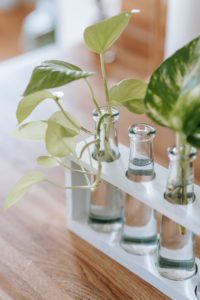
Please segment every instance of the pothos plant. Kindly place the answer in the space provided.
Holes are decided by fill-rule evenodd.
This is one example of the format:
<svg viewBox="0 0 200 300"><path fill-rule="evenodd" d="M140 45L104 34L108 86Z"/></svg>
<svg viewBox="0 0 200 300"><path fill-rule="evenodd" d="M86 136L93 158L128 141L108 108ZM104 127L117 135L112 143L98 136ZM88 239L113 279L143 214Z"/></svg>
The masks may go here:
<svg viewBox="0 0 200 300"><path fill-rule="evenodd" d="M178 204L187 204L187 197L188 199L186 184L187 186L187 158L191 150L191 146L198 148L200 148L200 37L199 36L180 49L162 63L156 71L151 76L147 89L144 101L147 109L147 113L150 118L157 123L162 126L168 127L176 133L176 146L180 156L178 173L180 178L181 185L174 187L172 197L174 197Z"/></svg>
<svg viewBox="0 0 200 300"><path fill-rule="evenodd" d="M73 169L70 171L83 173L87 181L87 186L66 186L65 189L85 188L95 190L100 180L102 164L102 156L100 150L100 134L102 122L106 119L108 124L107 133L109 136L109 124L112 118L112 106L123 106L133 113L142 114L145 110L143 101L146 89L146 84L140 80L126 79L118 83L111 87L108 86L104 61L104 53L111 47L124 31L128 24L133 14L139 11L134 10L121 13L111 18L104 20L86 28L84 32L84 41L89 50L99 55L100 59L100 66L104 89L105 99L105 104L107 108L106 113L102 113L89 77L95 75L93 72L84 71L80 67L64 61L54 60L44 61L33 70L32 75L21 100L18 105L16 114L19 125L15 135L19 137L31 139L43 139L45 144L48 155L38 157L37 161L39 165L48 166L60 166L65 168L69 168L63 158L73 154L80 163L81 170ZM99 120L94 132L82 126L76 118L69 111L65 111L62 105L62 98L60 92L53 92L50 90L80 79L84 80L89 90L94 107L99 113ZM19 198L23 196L32 185L44 181L50 181L46 175L40 172L35 171L27 174L19 180L9 193L4 203L4 208L7 208L16 202ZM23 123L31 114L34 109L48 98L55 103L58 109L52 116L46 120L39 120ZM91 144L96 144L98 167L97 174L88 178L88 171L84 169L81 163L81 157ZM93 137L92 141L86 143L78 154L76 148L77 136L84 132ZM108 140L105 133L103 142L107 144L105 148L108 156L112 155L110 151ZM94 178L93 182L91 178Z"/></svg>

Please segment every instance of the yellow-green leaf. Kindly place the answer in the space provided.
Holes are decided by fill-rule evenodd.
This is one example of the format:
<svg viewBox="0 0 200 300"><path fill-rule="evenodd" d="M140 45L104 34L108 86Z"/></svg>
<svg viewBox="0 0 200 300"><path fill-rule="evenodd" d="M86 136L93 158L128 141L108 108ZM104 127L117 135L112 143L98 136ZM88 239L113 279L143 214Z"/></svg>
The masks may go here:
<svg viewBox="0 0 200 300"><path fill-rule="evenodd" d="M41 156L37 158L37 163L40 165L47 167L52 167L59 166L59 164L57 160L56 159L56 158L48 156Z"/></svg>
<svg viewBox="0 0 200 300"><path fill-rule="evenodd" d="M86 78L93 75L95 73L93 72L87 72L80 69L79 67L64 61L56 60L51 60L49 61L45 61L40 64L41 65L36 66L32 73L32 75L24 94L26 96L35 92L47 89L59 87L71 82L82 78Z"/></svg>
<svg viewBox="0 0 200 300"><path fill-rule="evenodd" d="M10 191L5 200L3 205L4 209L6 209L8 208L19 200L28 190L31 186L37 183L48 180L46 176L43 174L39 172L30 172L21 178L16 184Z"/></svg>
<svg viewBox="0 0 200 300"><path fill-rule="evenodd" d="M112 87L109 91L109 98L111 105L117 105L126 107L129 111L134 113L141 114L145 113L146 109L145 108L143 99L144 99L146 91L147 85L146 83L140 80L131 79L127 79L118 83Z"/></svg>
<svg viewBox="0 0 200 300"><path fill-rule="evenodd" d="M66 129L68 133L68 136L73 136L71 137L78 135L80 131L80 125L78 121L77 121L73 115L66 111L65 112L61 111L58 111L51 116L49 120L50 121L54 122L60 125Z"/></svg>
<svg viewBox="0 0 200 300"><path fill-rule="evenodd" d="M38 140L42 140L46 137L45 136L47 128L47 123L42 121L32 121L22 125L16 130L12 133L12 136L16 137L14 138L23 139Z"/></svg>
<svg viewBox="0 0 200 300"><path fill-rule="evenodd" d="M46 148L49 153L53 156L58 157L64 157L74 152L75 148L75 139L74 135L72 138L71 134L71 131L67 131L64 127L54 122L50 121L48 121L48 126L46 134L45 143L46 141Z"/></svg>
<svg viewBox="0 0 200 300"><path fill-rule="evenodd" d="M125 102L123 105L125 107L131 112L137 114L145 114L146 112L146 108L144 104L144 101L141 99L138 100L130 101Z"/></svg>
<svg viewBox="0 0 200 300"><path fill-rule="evenodd" d="M94 52L99 54L105 52L120 36L127 26L132 15L135 11L129 11L117 15L108 19L99 22L93 25L86 28L84 32L84 39L85 43L90 50Z"/></svg>
<svg viewBox="0 0 200 300"><path fill-rule="evenodd" d="M187 135L192 134L191 129L199 128L198 119L200 119L200 112L198 103L200 96L199 90L200 80L200 36L199 36L178 50L170 57L165 60L153 73L150 79L144 101L147 108L149 117L154 121L161 125L171 128L172 130L182 132ZM189 129L187 124L189 121Z"/></svg>
<svg viewBox="0 0 200 300"><path fill-rule="evenodd" d="M47 99L55 99L56 97L51 93L45 90L37 92L36 92L28 96L23 97L21 101L19 102L16 113L16 116L19 123L23 122L32 112L41 102Z"/></svg>

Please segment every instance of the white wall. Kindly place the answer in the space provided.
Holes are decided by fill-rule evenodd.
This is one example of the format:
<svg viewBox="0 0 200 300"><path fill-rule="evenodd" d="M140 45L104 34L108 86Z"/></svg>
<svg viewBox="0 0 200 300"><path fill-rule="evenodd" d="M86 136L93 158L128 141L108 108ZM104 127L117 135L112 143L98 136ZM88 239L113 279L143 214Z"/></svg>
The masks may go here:
<svg viewBox="0 0 200 300"><path fill-rule="evenodd" d="M165 57L167 57L188 42L200 34L200 0L167 0L168 6L167 29L166 35L165 52Z"/></svg>
<svg viewBox="0 0 200 300"><path fill-rule="evenodd" d="M57 41L60 46L64 48L74 45L83 40L82 39L84 28L93 23L97 21L98 15L98 11L96 5L95 0L56 0L57 14ZM120 0L103 0L108 6L108 15L114 14L118 12L120 8Z"/></svg>

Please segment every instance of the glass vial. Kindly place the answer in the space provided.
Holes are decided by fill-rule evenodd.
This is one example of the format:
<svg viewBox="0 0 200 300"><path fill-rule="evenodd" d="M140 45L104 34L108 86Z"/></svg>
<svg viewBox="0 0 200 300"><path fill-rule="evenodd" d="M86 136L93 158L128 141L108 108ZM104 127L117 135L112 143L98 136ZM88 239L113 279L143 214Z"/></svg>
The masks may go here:
<svg viewBox="0 0 200 300"><path fill-rule="evenodd" d="M192 147L189 154L185 153L185 149L181 147L178 152L177 147L173 146L168 149L169 165L169 173L167 183L166 191L164 195L165 199L170 202L174 204L186 205L191 203L195 200L194 187L194 171L193 162L196 157L196 149Z"/></svg>
<svg viewBox="0 0 200 300"><path fill-rule="evenodd" d="M196 271L195 258L195 243L194 234L184 227L165 216L162 216L161 225L160 240L158 250L157 265L159 273L164 277L173 280L184 280L194 275ZM175 146L168 149L169 163L169 173L167 183L166 191L164 195L166 200L174 204L183 205L187 205L194 201L195 198L193 181L194 179L194 173L193 162L196 157L196 151L193 147L188 155L182 148L178 150Z"/></svg>
<svg viewBox="0 0 200 300"><path fill-rule="evenodd" d="M154 210L150 207L137 200L130 195L126 194L125 198L124 221L120 243L123 249L130 253L138 255L144 255L152 252L156 250L157 240L157 224ZM131 181L142 182L152 181L155 176L152 143L155 134L155 130L153 127L143 123L132 125L129 129L130 145L130 152L128 170L126 175Z"/></svg>
<svg viewBox="0 0 200 300"><path fill-rule="evenodd" d="M93 192L91 192L90 206L89 213L89 223L91 227L95 230L100 232L104 232L108 233L114 230L118 230L122 226L123 214L123 194L121 190L115 186L103 180L102 179L97 189ZM102 161L107 163L112 162L119 158L120 156L118 145L117 131L115 127L115 123L119 118L119 112L114 108L112 108L112 115L103 119L100 130L100 150ZM99 113L96 109L93 113L93 118L97 126L100 116L109 112L107 107L102 107ZM92 155L94 159L97 159L97 150L94 146L94 150Z"/></svg>

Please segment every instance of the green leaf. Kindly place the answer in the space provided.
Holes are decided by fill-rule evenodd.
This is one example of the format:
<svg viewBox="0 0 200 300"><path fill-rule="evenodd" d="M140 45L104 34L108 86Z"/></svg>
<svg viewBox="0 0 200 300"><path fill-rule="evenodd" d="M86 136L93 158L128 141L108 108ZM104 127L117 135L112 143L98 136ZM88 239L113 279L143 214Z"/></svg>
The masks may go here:
<svg viewBox="0 0 200 300"><path fill-rule="evenodd" d="M59 164L57 160L53 157L47 156L41 156L37 158L37 163L40 165L47 167L52 167L59 166Z"/></svg>
<svg viewBox="0 0 200 300"><path fill-rule="evenodd" d="M40 140L43 140L45 137L47 127L47 123L42 121L33 121L22 125L15 131L11 134L16 138L21 139Z"/></svg>
<svg viewBox="0 0 200 300"><path fill-rule="evenodd" d="M53 156L58 157L63 157L67 156L75 151L75 147L76 145L74 135L72 138L71 133L71 131L66 130L64 127L50 120L48 122L48 127L46 133L46 139L45 137L46 147L47 151Z"/></svg>
<svg viewBox="0 0 200 300"><path fill-rule="evenodd" d="M148 110L148 115L156 122L164 126L170 127L173 130L181 132L184 130L186 120L188 120L188 108L190 111L194 111L198 108L196 96L194 98L194 91L200 83L200 37L198 37L180 49L173 55L162 63L160 67L153 73L150 80L145 98L145 103ZM199 108L198 110L198 115L200 119Z"/></svg>
<svg viewBox="0 0 200 300"><path fill-rule="evenodd" d="M78 67L74 65L68 63L64 61L55 60L51 60L49 61L45 61L43 62L34 69L30 80L26 89L24 93L25 96L44 89L49 89L59 87L71 82L82 78L86 78L93 75L95 73L91 72L87 72L82 70Z"/></svg>
<svg viewBox="0 0 200 300"><path fill-rule="evenodd" d="M112 87L109 92L109 98L112 104L123 104L123 102L132 101L140 99L144 99L146 91L147 85L146 83L140 80L130 79L128 79L121 81Z"/></svg>
<svg viewBox="0 0 200 300"><path fill-rule="evenodd" d="M39 172L30 172L20 179L17 183L10 191L4 202L3 206L5 210L6 209L10 207L10 206L17 202L17 200L23 196L28 190L31 186L37 183L48 180L46 176L43 174Z"/></svg>
<svg viewBox="0 0 200 300"><path fill-rule="evenodd" d="M16 113L16 116L19 123L23 122L32 112L41 102L47 99L55 99L55 96L51 93L47 91L41 91L32 94L28 96L23 97L21 101L19 102Z"/></svg>
<svg viewBox="0 0 200 300"><path fill-rule="evenodd" d="M71 137L78 135L80 131L80 125L78 121L77 121L73 115L66 111L65 112L61 111L58 111L51 116L49 120L50 121L54 122L60 125L65 128L65 129L68 133L68 136L73 136Z"/></svg>
<svg viewBox="0 0 200 300"><path fill-rule="evenodd" d="M193 134L189 135L188 134L187 141L188 143L197 148L200 148L200 127L198 128L197 128Z"/></svg>
<svg viewBox="0 0 200 300"><path fill-rule="evenodd" d="M178 130L183 132L186 136L193 134L195 131L200 125L200 87L198 86L191 91L190 91L180 96L173 109L171 116L171 122L173 127L178 129Z"/></svg>
<svg viewBox="0 0 200 300"><path fill-rule="evenodd" d="M122 105L125 107L132 113L139 114L145 114L146 112L146 108L144 104L144 101L140 99L139 100L129 101L126 102Z"/></svg>
<svg viewBox="0 0 200 300"><path fill-rule="evenodd" d="M111 105L120 105L124 106L130 111L134 113L141 114L145 113L146 109L145 108L143 100L145 96L147 85L145 82L138 80L131 79L127 79L120 82L114 86L109 90L109 97Z"/></svg>
<svg viewBox="0 0 200 300"><path fill-rule="evenodd" d="M85 43L90 50L94 52L99 54L105 52L105 49L106 50L111 47L114 42L118 39L127 26L131 17L133 12L129 11L130 12L125 12L108 19L99 22L93 25L86 28L84 32L84 39Z"/></svg>

